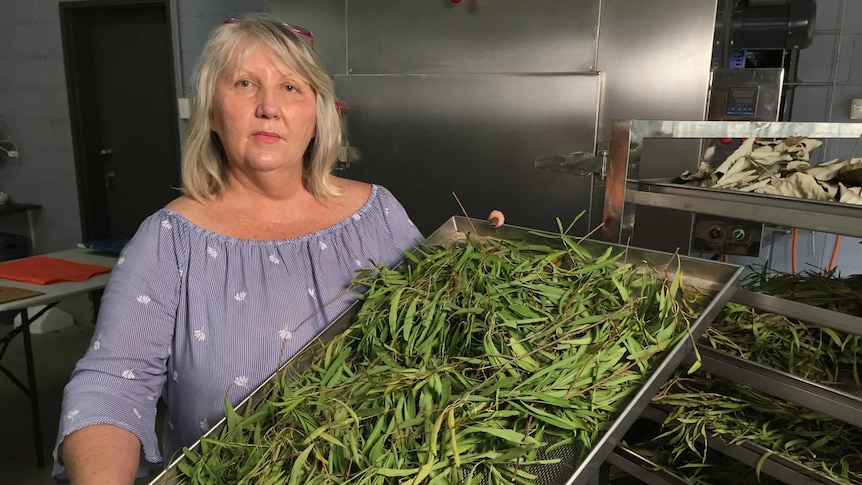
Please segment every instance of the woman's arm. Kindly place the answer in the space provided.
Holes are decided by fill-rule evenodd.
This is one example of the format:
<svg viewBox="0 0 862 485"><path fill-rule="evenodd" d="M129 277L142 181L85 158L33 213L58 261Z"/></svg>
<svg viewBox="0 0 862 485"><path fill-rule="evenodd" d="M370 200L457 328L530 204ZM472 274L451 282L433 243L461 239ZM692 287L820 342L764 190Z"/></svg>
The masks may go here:
<svg viewBox="0 0 862 485"><path fill-rule="evenodd" d="M97 424L80 429L68 435L62 443L62 451L67 471L72 484L133 484L139 464L141 444L136 435L124 429L108 424Z"/></svg>
<svg viewBox="0 0 862 485"><path fill-rule="evenodd" d="M64 480L67 474L66 465L70 460L66 453L76 453L74 463L80 478L110 470L105 463L115 466L126 476L135 477L137 470L125 470L128 463L144 465L161 461L155 427L158 400L166 380L166 369L175 328L180 283L178 274L180 235L173 230L167 214L158 213L144 221L135 237L125 247L105 289L91 343L84 357L79 360L64 391L58 434L54 452L55 464L52 474L57 480ZM145 453L146 463L140 461L141 447ZM65 440L73 436L74 440L71 445Z"/></svg>

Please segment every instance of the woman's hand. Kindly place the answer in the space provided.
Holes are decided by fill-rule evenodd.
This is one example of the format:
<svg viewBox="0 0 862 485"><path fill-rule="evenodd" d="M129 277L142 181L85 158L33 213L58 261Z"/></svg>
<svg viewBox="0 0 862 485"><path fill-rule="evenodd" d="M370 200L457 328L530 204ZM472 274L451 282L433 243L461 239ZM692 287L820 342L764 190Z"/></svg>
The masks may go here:
<svg viewBox="0 0 862 485"><path fill-rule="evenodd" d="M497 228L501 227L504 223L505 219L504 215L501 211L497 210L492 210L487 219L489 223L492 227Z"/></svg>

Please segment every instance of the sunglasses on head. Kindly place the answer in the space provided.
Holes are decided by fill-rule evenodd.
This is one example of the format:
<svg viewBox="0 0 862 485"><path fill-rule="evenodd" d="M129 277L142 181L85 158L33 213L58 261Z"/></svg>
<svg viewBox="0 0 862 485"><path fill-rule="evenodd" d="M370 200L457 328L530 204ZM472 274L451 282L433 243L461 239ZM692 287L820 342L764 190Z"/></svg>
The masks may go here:
<svg viewBox="0 0 862 485"><path fill-rule="evenodd" d="M311 31L302 27L284 23L283 25L287 27L296 34L307 38L312 48L314 39L313 35ZM238 18L231 17L223 20L222 24L231 24L238 23L242 20Z"/></svg>

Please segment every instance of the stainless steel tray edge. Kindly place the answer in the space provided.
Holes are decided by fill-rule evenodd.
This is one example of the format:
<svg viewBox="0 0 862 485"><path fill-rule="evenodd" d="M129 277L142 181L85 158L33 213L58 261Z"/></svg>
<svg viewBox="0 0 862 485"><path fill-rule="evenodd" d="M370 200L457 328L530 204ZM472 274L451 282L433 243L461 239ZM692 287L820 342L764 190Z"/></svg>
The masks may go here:
<svg viewBox="0 0 862 485"><path fill-rule="evenodd" d="M638 181L630 181L625 192L626 203L738 218L790 227L797 227L858 237L862 237L862 225L857 224L862 215L862 206L830 201L820 201L774 195L756 194L727 189L704 188L672 183L669 179L642 179Z"/></svg>

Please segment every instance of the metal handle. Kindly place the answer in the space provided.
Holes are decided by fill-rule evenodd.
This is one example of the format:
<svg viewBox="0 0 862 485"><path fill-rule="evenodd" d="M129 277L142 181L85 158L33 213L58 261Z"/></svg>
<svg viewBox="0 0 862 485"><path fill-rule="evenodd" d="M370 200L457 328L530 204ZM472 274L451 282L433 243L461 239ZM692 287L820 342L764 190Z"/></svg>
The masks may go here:
<svg viewBox="0 0 862 485"><path fill-rule="evenodd" d="M112 150L109 148L105 148L107 149L102 149L99 151L99 155L102 156L112 155Z"/></svg>

